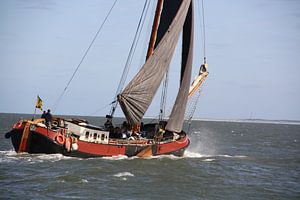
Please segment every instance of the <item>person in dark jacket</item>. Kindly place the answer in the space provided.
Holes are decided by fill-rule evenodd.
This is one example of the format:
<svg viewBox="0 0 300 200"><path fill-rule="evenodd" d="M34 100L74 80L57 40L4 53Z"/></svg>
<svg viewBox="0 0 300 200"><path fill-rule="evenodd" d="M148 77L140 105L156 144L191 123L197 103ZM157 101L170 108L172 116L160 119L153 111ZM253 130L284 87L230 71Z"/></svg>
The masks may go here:
<svg viewBox="0 0 300 200"><path fill-rule="evenodd" d="M46 113L46 111L44 109L42 116L41 114L41 118L45 119Z"/></svg>
<svg viewBox="0 0 300 200"><path fill-rule="evenodd" d="M49 112L51 112L49 108L47 112L45 115L46 126L49 128L51 128L52 118L52 114Z"/></svg>

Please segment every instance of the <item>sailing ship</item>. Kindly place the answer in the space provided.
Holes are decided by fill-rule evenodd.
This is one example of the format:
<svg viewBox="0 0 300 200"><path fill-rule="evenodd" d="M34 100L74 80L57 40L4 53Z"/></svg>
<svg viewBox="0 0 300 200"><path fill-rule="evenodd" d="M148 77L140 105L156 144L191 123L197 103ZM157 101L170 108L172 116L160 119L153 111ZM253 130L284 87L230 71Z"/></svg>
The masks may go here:
<svg viewBox="0 0 300 200"><path fill-rule="evenodd" d="M189 146L190 142L189 138L183 128L185 111L188 99L201 84L208 74L206 64L202 65L198 75L190 87L191 79L193 55L194 29L194 9L192 0L158 0L147 54L145 63L143 64L138 72L122 91L116 95L116 100L115 104L119 104L127 120L121 125L117 127L112 125L113 114L115 110L115 106L107 117L107 122L102 127L89 124L86 120L76 119L68 119L57 117L52 119L52 123L48 126L44 119L26 120L21 120L14 124L11 131L6 134L6 137L11 139L15 152L40 153L53 154L58 153L66 156L87 158L90 157L103 157L123 155L130 157L132 156L143 157L170 154L177 156L183 156L185 149ZM161 119L156 123L143 124L142 119L153 99L168 70L177 43L182 34L182 56L181 65L180 84L177 96L170 115L167 120Z"/></svg>

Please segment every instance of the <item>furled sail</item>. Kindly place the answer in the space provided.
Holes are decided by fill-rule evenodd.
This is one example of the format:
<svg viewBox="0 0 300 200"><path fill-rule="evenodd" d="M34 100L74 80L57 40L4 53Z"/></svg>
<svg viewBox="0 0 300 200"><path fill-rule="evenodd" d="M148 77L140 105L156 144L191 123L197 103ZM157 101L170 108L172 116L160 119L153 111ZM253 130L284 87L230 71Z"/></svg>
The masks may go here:
<svg viewBox="0 0 300 200"><path fill-rule="evenodd" d="M140 70L136 75L128 84L125 88L118 96L118 100L123 111L127 119L130 124L136 124L140 122L143 116L151 103L158 88L168 68L178 40L181 31L186 20L186 16L190 6L191 0L182 0L178 9L170 25L158 44L153 53L147 60Z"/></svg>
<svg viewBox="0 0 300 200"><path fill-rule="evenodd" d="M174 132L181 132L183 124L187 101L188 100L189 88L191 80L191 76L193 57L193 34L194 30L193 23L193 4L191 1L190 5L183 29L182 48L182 54L181 73L180 86L178 94L170 116L166 128L166 130Z"/></svg>

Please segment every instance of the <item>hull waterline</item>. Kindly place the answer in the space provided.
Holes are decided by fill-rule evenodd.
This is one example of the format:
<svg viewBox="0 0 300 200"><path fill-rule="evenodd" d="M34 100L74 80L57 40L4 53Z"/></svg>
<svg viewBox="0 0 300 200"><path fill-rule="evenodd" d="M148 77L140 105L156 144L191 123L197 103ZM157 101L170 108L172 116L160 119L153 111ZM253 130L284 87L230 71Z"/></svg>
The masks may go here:
<svg viewBox="0 0 300 200"><path fill-rule="evenodd" d="M10 132L6 134L6 138L11 138L12 143L16 152L26 152L32 154L38 153L53 154L61 154L66 156L83 158L98 157L109 157L122 155L130 157L134 156L143 157L162 155L168 155L183 156L185 150L188 146L190 142L188 137L186 135L176 140L159 141L153 142L153 140L139 140L117 139L110 139L108 144L104 144L85 141L78 139L74 140L74 138L65 136L60 129L56 130L51 130L44 127L40 127L35 124L30 124L30 129L27 134L26 141L24 141L25 130L25 123L23 123L17 127L13 128ZM61 142L58 137L58 136L63 138ZM22 148L23 143L25 143L25 147Z"/></svg>

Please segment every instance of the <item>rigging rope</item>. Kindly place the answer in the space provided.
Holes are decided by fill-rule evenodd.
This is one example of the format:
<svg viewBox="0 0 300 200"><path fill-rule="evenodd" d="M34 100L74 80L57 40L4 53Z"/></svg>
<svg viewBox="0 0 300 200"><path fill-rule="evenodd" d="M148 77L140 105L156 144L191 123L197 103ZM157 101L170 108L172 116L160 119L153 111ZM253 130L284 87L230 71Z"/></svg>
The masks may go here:
<svg viewBox="0 0 300 200"><path fill-rule="evenodd" d="M162 89L161 99L160 108L159 121L161 121L165 118L165 114L166 100L167 96L168 82L169 78L168 77L169 73L168 75L169 70L167 70L163 84Z"/></svg>
<svg viewBox="0 0 300 200"><path fill-rule="evenodd" d="M89 114L89 116L93 116L94 115L100 111L105 109L110 106L111 106L112 103L108 104L100 108L99 108L95 111Z"/></svg>
<svg viewBox="0 0 300 200"><path fill-rule="evenodd" d="M190 128L190 124L195 112L198 101L202 90L202 86L199 86L192 96L190 98L189 96L188 104L188 108L186 111L185 115L189 125L189 129ZM203 46L203 54L204 64L206 64L206 41L205 30L205 26L204 7L204 0L201 0L202 13L202 17L200 17L200 15L198 11L199 17L199 19L203 18L202 19L202 26L201 25L201 21L200 19L199 21L200 27L202 27L202 35L203 41L202 40ZM200 4L197 0L198 5L199 11L200 9Z"/></svg>
<svg viewBox="0 0 300 200"><path fill-rule="evenodd" d="M202 40L203 44L203 52L204 64L206 64L206 35L205 26L205 22L204 7L204 0L201 0L202 10L202 28L203 42Z"/></svg>
<svg viewBox="0 0 300 200"><path fill-rule="evenodd" d="M125 67L124 67L120 81L115 95L114 97L114 101L112 102L112 106L110 112L110 116L113 117L115 110L118 104L117 97L118 94L120 93L124 86L132 60L134 54L140 37L141 31L145 21L147 12L148 12L149 4L150 1L146 0L142 11L141 15L136 31L133 42L130 49L126 62Z"/></svg>
<svg viewBox="0 0 300 200"><path fill-rule="evenodd" d="M193 117L194 114L197 107L196 107L201 93L202 89L201 87L198 87L194 94L190 97L188 103L188 108L190 109L187 109L185 114L186 118L186 120L190 121Z"/></svg>
<svg viewBox="0 0 300 200"><path fill-rule="evenodd" d="M55 103L53 107L53 111L54 113L56 109L62 98L74 77L77 72L79 68L83 62L89 51L93 44L103 27L109 16L111 12L118 0L115 0L112 6L107 14L105 18L95 35L90 44L86 50L84 54L76 68L68 82L66 86Z"/></svg>

